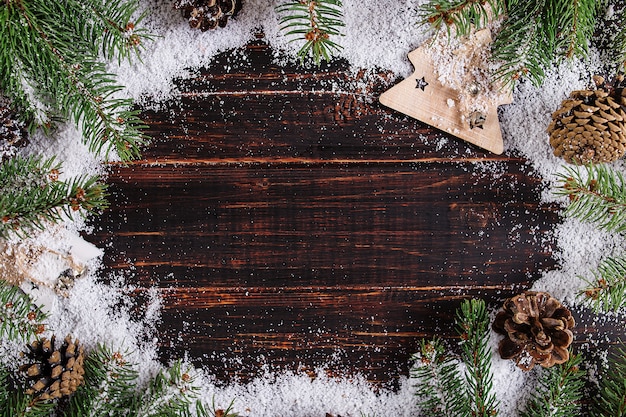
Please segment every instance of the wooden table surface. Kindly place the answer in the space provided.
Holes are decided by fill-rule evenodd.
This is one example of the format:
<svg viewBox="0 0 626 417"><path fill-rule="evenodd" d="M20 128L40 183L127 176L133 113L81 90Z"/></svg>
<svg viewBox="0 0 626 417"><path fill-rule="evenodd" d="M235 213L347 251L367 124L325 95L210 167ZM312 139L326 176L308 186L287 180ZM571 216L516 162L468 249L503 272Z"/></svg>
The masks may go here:
<svg viewBox="0 0 626 417"><path fill-rule="evenodd" d="M494 308L506 298L530 287L543 271L556 268L554 225L560 222L559 207L539 202L545 186L523 157L510 153L500 156L483 151L378 104L377 96L396 81L387 74L365 77L340 61L319 69L275 64L271 50L260 39L239 50L224 54L192 78L179 81L180 93L160 110L142 112L154 142L139 161L128 166L112 165L110 177L111 207L97 222L98 228L87 238L106 250L105 265L109 271L124 270L130 283L136 283L137 312L141 315L147 287L156 286L163 290L164 302L160 327L160 353L164 362L185 355L224 381L247 380L265 370L298 369L314 374L321 365L334 374L351 375L359 371L370 380L388 385L407 372L410 355L416 351L420 338L435 335L454 338L453 315L463 297L482 297ZM578 327L577 344L583 344L593 332L602 331L616 338L611 324L597 326L587 313L577 311Z"/></svg>

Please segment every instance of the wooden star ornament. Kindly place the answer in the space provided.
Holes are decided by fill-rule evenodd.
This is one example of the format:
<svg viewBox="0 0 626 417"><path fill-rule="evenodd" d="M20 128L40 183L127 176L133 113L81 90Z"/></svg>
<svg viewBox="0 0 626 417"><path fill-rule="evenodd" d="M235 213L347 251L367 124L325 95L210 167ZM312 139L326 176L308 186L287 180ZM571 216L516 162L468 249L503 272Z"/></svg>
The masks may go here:
<svg viewBox="0 0 626 417"><path fill-rule="evenodd" d="M428 41L408 55L410 61L416 69L412 75L382 94L379 99L382 104L496 154L503 153L503 140L497 114L497 106L512 103L512 91L493 81L491 75L492 71L488 58L491 37L489 29L482 29L454 43L448 39Z"/></svg>

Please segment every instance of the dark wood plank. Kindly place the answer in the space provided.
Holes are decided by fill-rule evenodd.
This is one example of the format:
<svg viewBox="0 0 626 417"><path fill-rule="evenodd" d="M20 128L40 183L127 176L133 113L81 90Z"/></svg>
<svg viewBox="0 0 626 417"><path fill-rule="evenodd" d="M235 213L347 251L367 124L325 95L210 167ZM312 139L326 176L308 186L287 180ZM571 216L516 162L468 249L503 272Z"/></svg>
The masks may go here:
<svg viewBox="0 0 626 417"><path fill-rule="evenodd" d="M559 267L553 256L553 225L559 222L558 207L539 203L544 185L519 155L494 156L378 105L374 98L388 83L388 75L359 80L342 62L315 72L295 66L279 67L272 63L270 50L259 42L239 52L218 57L215 64L192 79L181 81L181 94L161 111L144 111L154 142L138 163L111 167L111 207L100 220L91 240L108 249L104 261L110 271L131 269L140 310L144 288L157 285L165 294L161 343L163 360L180 357L183 352L224 380L253 377L264 367L312 370L325 363L336 373L362 372L373 381L392 382L407 370L409 355L415 351L420 337L455 337L451 324L460 299L472 296L483 297L492 305L531 285L544 271ZM594 329L586 324L581 333Z"/></svg>
<svg viewBox="0 0 626 417"><path fill-rule="evenodd" d="M232 271L237 271L236 283L256 283L268 280L277 286L300 285L300 280L320 279L321 285L333 285L352 281L394 286L405 285L418 277L426 285L450 285L454 282L493 285L505 282L527 283L530 275L555 266L549 248L551 222L558 220L555 207L538 204L538 181L520 171L503 174L499 179L502 183L516 185L495 187L491 175L467 176L472 167L454 162L425 164L323 164L181 165L143 166L118 169L110 181L116 193L129 199L116 202L104 218L108 234L135 266L153 268L163 264L192 269L214 271L213 283L231 283ZM110 266L129 267L124 261L118 261ZM185 278L177 276L178 286L185 282ZM468 178L473 178L471 188L467 184ZM188 285L194 285L196 275Z"/></svg>

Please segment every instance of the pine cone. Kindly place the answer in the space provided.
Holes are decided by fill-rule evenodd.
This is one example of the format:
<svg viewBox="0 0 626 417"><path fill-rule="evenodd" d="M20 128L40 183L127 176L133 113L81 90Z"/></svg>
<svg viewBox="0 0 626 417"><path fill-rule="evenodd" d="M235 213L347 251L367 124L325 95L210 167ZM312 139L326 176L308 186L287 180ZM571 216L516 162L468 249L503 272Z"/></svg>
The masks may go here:
<svg viewBox="0 0 626 417"><path fill-rule="evenodd" d="M46 339L38 340L27 346L29 350L25 355L34 362L20 366L20 371L24 372L27 380L33 385L25 391L28 395L35 395L35 400L42 400L55 399L70 395L75 392L83 381L84 371L84 350L78 340L72 341L68 335L59 349L55 349L55 338L53 335L50 340Z"/></svg>
<svg viewBox="0 0 626 417"><path fill-rule="evenodd" d="M173 6L177 9L181 9L183 17L188 19L190 28L199 28L202 32L219 27L225 27L229 17L234 16L241 10L242 0L176 0Z"/></svg>
<svg viewBox="0 0 626 417"><path fill-rule="evenodd" d="M17 119L14 113L7 107L0 103L0 160L5 160L16 154L16 147L25 146L27 142L26 137L26 132L22 124Z"/></svg>
<svg viewBox="0 0 626 417"><path fill-rule="evenodd" d="M596 82L598 89L573 91L568 99L563 101L560 108L552 114L552 121L547 130L550 136L550 143L554 150L554 155L563 157L567 162L578 164L613 162L623 156L626 151L626 93L624 89L611 89L604 84L602 77L597 77Z"/></svg>
<svg viewBox="0 0 626 417"><path fill-rule="evenodd" d="M503 311L498 313L493 324L493 329L497 332L506 336L499 344L499 353L503 359L513 359L522 370L530 370L537 364L548 367L565 362L570 357L567 349L573 340L573 334L571 330L575 323L570 311L548 293L528 291L504 301Z"/></svg>

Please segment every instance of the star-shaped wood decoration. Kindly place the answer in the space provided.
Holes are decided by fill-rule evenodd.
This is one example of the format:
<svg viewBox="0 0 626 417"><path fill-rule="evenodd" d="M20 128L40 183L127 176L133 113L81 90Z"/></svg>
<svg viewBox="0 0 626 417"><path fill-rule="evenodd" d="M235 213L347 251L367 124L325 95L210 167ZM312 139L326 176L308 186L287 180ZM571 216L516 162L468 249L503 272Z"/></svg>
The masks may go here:
<svg viewBox="0 0 626 417"><path fill-rule="evenodd" d="M442 84L438 77L433 58L428 48L429 41L410 53L408 56L416 71L409 77L385 92L380 97L380 102L384 105L403 113L441 130L494 153L501 154L504 148L502 135L497 114L497 106L504 104L512 103L512 95L510 91L500 95L498 100L486 100L488 104L484 122L480 126L469 122L469 115L462 114L458 105L459 91ZM472 47L478 47L487 48L491 41L491 36L488 28L475 32ZM485 92L478 92L479 97Z"/></svg>
<svg viewBox="0 0 626 417"><path fill-rule="evenodd" d="M429 85L428 81L427 83L424 76L423 78L417 79L416 78L417 84L416 88L418 88L422 90L423 91L425 91L425 87Z"/></svg>

